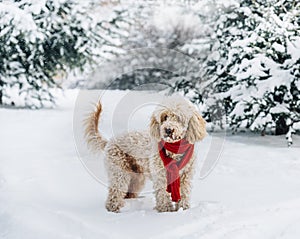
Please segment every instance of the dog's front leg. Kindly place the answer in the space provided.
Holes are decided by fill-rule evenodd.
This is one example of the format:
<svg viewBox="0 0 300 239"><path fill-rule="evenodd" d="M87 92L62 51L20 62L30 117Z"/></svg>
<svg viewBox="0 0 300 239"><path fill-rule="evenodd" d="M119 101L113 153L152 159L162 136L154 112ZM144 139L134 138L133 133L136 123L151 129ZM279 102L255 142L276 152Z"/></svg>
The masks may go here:
<svg viewBox="0 0 300 239"><path fill-rule="evenodd" d="M172 201L171 203L170 195L166 190L167 186L167 182L165 168L164 170L163 165L159 165L159 166L154 168L154 173L152 174L153 178L153 186L155 191L156 205L155 209L159 212L169 212L174 211Z"/></svg>
<svg viewBox="0 0 300 239"><path fill-rule="evenodd" d="M170 198L169 193L167 193L165 188L162 188L155 191L156 202L156 206L155 209L159 212L170 212L174 211L172 202L171 202Z"/></svg>
<svg viewBox="0 0 300 239"><path fill-rule="evenodd" d="M189 170L185 172L181 175L180 183L181 199L179 203L178 204L177 208L178 210L181 206L182 207L184 211L185 210L190 208L190 202L191 184L192 174L191 170Z"/></svg>
<svg viewBox="0 0 300 239"><path fill-rule="evenodd" d="M106 202L106 208L108 211L115 212L119 212L122 207L123 207L125 203L124 199L128 190L128 186L130 182L130 175L126 172L119 169L121 168L115 167L111 167L111 170L110 170L108 175L110 183L108 196Z"/></svg>

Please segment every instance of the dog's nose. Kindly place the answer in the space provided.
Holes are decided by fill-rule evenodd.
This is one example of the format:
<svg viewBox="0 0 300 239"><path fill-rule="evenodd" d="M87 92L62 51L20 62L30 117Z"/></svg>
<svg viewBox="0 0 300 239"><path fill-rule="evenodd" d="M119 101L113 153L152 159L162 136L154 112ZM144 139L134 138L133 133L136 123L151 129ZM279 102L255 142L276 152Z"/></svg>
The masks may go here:
<svg viewBox="0 0 300 239"><path fill-rule="evenodd" d="M173 131L171 130L173 129L167 128L166 127L165 131L167 135L171 135Z"/></svg>

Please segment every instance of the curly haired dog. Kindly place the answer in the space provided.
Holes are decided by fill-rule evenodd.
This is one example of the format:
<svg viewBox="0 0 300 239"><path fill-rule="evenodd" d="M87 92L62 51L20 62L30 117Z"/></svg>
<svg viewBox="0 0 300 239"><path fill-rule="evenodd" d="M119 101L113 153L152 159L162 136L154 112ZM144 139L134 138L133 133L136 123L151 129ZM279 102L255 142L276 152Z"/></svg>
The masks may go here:
<svg viewBox="0 0 300 239"><path fill-rule="evenodd" d="M105 164L107 168L109 183L109 191L106 203L106 207L108 211L117 212L124 206L125 198L136 198L142 189L146 178L152 179L156 200L156 210L160 212L175 211L181 207L187 210L190 206L189 199L191 187L191 180L193 173L194 163L196 158L193 151L194 143L203 139L206 136L205 121L190 102L179 96L167 97L157 108L152 114L149 131L137 131L126 133L108 141L103 138L98 130L98 123L102 109L100 101L96 106L95 111L90 114L86 121L86 134L88 145L94 150L100 150L105 152ZM175 207L172 201L176 202Z"/></svg>

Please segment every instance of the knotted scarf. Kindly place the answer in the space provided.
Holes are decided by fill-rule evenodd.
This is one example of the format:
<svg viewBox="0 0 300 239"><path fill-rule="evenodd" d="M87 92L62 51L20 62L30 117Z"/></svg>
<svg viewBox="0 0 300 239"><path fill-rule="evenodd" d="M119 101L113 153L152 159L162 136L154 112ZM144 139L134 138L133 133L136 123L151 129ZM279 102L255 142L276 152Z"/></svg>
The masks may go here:
<svg viewBox="0 0 300 239"><path fill-rule="evenodd" d="M194 148L194 144L190 144L187 140L183 139L174 143L169 143L162 140L158 143L159 152L165 168L166 169L167 183L167 192L171 193L172 201L177 202L181 200L180 191L180 178L179 171L188 163L191 158L193 154ZM176 154L183 154L182 158L178 161L171 158L166 155L166 150Z"/></svg>

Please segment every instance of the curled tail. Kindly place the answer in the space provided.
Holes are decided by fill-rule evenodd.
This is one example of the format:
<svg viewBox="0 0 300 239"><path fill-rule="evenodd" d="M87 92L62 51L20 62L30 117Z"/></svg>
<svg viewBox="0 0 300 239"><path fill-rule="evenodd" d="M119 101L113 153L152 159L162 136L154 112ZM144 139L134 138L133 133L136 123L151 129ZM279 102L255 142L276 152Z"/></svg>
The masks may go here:
<svg viewBox="0 0 300 239"><path fill-rule="evenodd" d="M102 112L102 106L100 102L97 103L96 108L92 113L91 112L85 122L85 138L86 136L88 146L94 151L103 150L104 150L105 146L106 146L107 142L100 134L98 130L98 124L101 112Z"/></svg>

